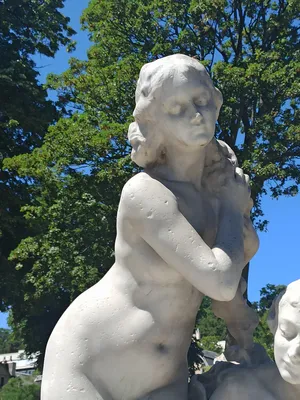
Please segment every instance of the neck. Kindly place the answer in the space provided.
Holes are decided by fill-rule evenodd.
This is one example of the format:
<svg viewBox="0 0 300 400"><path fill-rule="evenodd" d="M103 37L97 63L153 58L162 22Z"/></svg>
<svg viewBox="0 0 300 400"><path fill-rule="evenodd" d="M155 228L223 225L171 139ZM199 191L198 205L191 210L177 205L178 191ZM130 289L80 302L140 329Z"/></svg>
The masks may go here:
<svg viewBox="0 0 300 400"><path fill-rule="evenodd" d="M300 397L300 385L296 384L292 384L284 380L280 374L280 373L277 367L277 377L273 377L273 382L277 381L279 386L276 387L279 389L279 393L281 393L281 398L285 400L287 398L291 400L298 400ZM270 379L271 383L272 379ZM287 396L288 393L288 398Z"/></svg>
<svg viewBox="0 0 300 400"><path fill-rule="evenodd" d="M300 385L296 384L298 385L292 385L290 384L293 388L296 394L298 394L297 400L299 397L300 399Z"/></svg>
<svg viewBox="0 0 300 400"><path fill-rule="evenodd" d="M298 400L300 397L300 385L294 385L289 383L285 381L283 381L283 386L282 390L281 397L283 400L287 399L294 400Z"/></svg>
<svg viewBox="0 0 300 400"><path fill-rule="evenodd" d="M206 150L204 145L201 147L197 146L193 150L187 146L179 145L173 142L174 143L167 143L166 146L167 151L166 152L165 163L161 165L158 165L152 168L153 173L160 178L171 181L191 183L197 190L201 190L202 179L204 167Z"/></svg>

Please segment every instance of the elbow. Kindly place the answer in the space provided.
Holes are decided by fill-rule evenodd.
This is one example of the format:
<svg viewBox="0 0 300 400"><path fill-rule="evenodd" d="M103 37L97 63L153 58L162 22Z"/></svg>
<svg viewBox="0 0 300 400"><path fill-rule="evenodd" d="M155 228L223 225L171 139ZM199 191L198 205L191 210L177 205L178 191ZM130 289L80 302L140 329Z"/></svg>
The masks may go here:
<svg viewBox="0 0 300 400"><path fill-rule="evenodd" d="M224 301L227 302L232 301L236 294L236 291L233 291L231 290L226 289L222 291L222 295L219 297L222 297L222 300L220 301Z"/></svg>
<svg viewBox="0 0 300 400"><path fill-rule="evenodd" d="M217 301L223 302L227 302L232 301L235 296L237 292L241 274L236 271L231 271L231 268L227 268L229 269L225 271L217 271L219 272L213 276L214 280L213 284L209 287L211 294L205 294ZM206 287L206 292L208 287L208 284Z"/></svg>
<svg viewBox="0 0 300 400"><path fill-rule="evenodd" d="M220 287L218 287L215 293L208 295L208 296L212 299L219 302L228 302L232 301L236 294L236 291L230 290L228 288L224 289L220 289Z"/></svg>
<svg viewBox="0 0 300 400"><path fill-rule="evenodd" d="M217 288L216 286L214 291L210 291L210 293L209 294L207 290L205 291L201 291L207 296L216 301L221 302L227 302L232 301L236 294L236 289L234 289L231 287L219 285Z"/></svg>
<svg viewBox="0 0 300 400"><path fill-rule="evenodd" d="M216 294L218 295L211 297L218 301L227 302L232 301L236 295L238 288L240 279L240 275L238 275L232 276L232 275L226 279L223 279L226 277L219 277L218 282L216 289Z"/></svg>
<svg viewBox="0 0 300 400"><path fill-rule="evenodd" d="M220 297L222 297L222 301L228 302L233 300L236 295L238 288L239 280L236 281L238 282L231 282L226 284L224 281L220 286Z"/></svg>

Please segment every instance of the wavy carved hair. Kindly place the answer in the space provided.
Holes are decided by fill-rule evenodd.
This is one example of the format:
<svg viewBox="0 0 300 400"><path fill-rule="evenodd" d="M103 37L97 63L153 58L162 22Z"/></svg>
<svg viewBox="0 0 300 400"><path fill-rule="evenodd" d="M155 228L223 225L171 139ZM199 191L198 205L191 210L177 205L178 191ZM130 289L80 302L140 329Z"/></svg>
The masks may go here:
<svg viewBox="0 0 300 400"><path fill-rule="evenodd" d="M300 279L293 282L288 285L286 289L281 292L273 301L271 308L270 308L267 321L269 328L273 335L275 335L278 325L278 318L280 307L284 306L287 303L294 307L299 307L300 303Z"/></svg>
<svg viewBox="0 0 300 400"><path fill-rule="evenodd" d="M154 110L166 83L170 83L176 73L184 74L191 69L195 70L204 78L206 83L211 91L216 110L216 114L218 117L223 100L221 92L214 86L204 66L197 60L181 54L176 54L171 56L165 57L144 65L141 70L137 85L135 98L136 106L134 113L135 121L129 126L128 137L132 147L131 159L138 165L142 167L150 167L155 165L164 163L166 157L167 149L165 148L163 135L158 132L155 125L155 114ZM218 188L224 183L225 175L224 171L230 166L234 167L237 166L237 160L235 155L231 148L225 143L214 138L211 142L206 145L206 151L205 168L203 178L203 183L211 192L218 192Z"/></svg>

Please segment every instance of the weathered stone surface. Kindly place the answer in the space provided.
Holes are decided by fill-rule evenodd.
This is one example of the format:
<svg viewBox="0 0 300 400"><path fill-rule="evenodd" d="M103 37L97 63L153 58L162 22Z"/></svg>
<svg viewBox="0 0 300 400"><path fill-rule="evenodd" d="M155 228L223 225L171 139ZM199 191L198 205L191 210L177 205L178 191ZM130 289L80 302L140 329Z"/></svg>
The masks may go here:
<svg viewBox="0 0 300 400"><path fill-rule="evenodd" d="M141 70L136 92L135 122L130 126L128 137L133 149L131 158L145 170L128 181L122 192L117 219L117 235L115 247L116 262L100 282L77 298L66 311L57 324L49 340L46 353L42 390L42 400L109 399L117 400L158 399L186 400L188 395L188 374L186 357L194 325L196 315L204 295L211 297L214 301L234 303L241 295L236 296L243 268L258 248L258 241L249 216L251 205L249 179L237 165L236 157L227 145L214 139L215 125L222 102L222 95L214 86L204 67L197 60L181 55L173 55L146 65ZM238 303L237 320L249 311L247 305ZM242 343L250 341L242 335L236 338Z"/></svg>
<svg viewBox="0 0 300 400"><path fill-rule="evenodd" d="M226 363L218 363L209 373L199 377L200 383L196 377L194 378L191 386L192 391L192 400L204 400L208 399L215 400L300 400L300 279L290 284L285 292L280 295L273 303L269 317L269 325L274 335L274 349L276 364L270 361L266 361L258 366L256 365L241 365L239 366ZM198 397L197 390L203 392Z"/></svg>

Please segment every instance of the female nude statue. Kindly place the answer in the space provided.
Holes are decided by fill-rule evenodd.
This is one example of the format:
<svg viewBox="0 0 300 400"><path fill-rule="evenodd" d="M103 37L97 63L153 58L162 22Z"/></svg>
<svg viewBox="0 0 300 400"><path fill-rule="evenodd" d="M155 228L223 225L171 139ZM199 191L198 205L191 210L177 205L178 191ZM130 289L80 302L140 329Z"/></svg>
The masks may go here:
<svg viewBox="0 0 300 400"><path fill-rule="evenodd" d="M211 396L207 396L212 400L300 400L300 279L290 284L287 288L273 303L270 313L268 322L271 330L274 335L274 351L276 364L270 361L254 367L234 366L219 373L215 378L215 383L218 382L217 387ZM194 399L203 400L207 398L201 392L201 396L193 396Z"/></svg>
<svg viewBox="0 0 300 400"><path fill-rule="evenodd" d="M115 246L115 263L101 281L78 297L65 312L57 324L48 342L43 377L42 400L96 400L187 399L188 372L186 357L198 309L205 294L217 301L231 301L236 295L243 268L257 250L258 242L248 215L251 204L248 176L236 166L235 156L228 146L214 139L215 126L222 101L222 95L213 85L205 69L197 60L181 55L173 55L145 65L141 71L136 92L135 122L129 127L129 140L133 148L132 159L145 170L127 182L122 192L117 219L117 236Z"/></svg>

